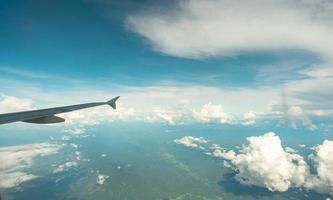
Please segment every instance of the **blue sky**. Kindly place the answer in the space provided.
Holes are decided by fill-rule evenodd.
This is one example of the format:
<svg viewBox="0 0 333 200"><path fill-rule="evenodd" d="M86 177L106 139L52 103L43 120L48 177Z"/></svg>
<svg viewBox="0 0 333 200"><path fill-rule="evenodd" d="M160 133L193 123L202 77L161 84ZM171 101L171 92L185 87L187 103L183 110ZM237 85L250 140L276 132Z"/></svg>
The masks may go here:
<svg viewBox="0 0 333 200"><path fill-rule="evenodd" d="M199 59L175 57L154 51L148 41L131 31L126 22L126 16L136 12L133 5L141 5L137 2L131 4L131 1L122 3L105 3L107 8L103 8L103 2L97 3L78 1L66 1L54 3L39 1L27 1L24 6L15 1L2 2L1 11L3 16L0 21L2 42L1 49L1 66L23 71L46 74L54 74L71 79L86 80L90 82L100 81L134 85L150 85L165 80L220 86L252 86L256 84L255 80L257 68L282 63L294 63L306 67L319 61L318 56L300 51L293 51L270 53L249 52L244 55L217 57ZM3 70L2 76L11 76ZM22 79L28 77L17 77Z"/></svg>
<svg viewBox="0 0 333 200"><path fill-rule="evenodd" d="M172 115L183 118L182 109L187 113L199 112L204 105L221 106L222 110L238 118L243 117L250 112L263 118L282 118L288 109L296 106L297 117L305 119L329 121L332 111L331 94L322 85L331 86L331 41L330 11L308 2L287 1L278 5L272 1L257 5L244 2L239 4L217 1L206 3L199 1L102 1L62 1L53 2L37 1L27 1L23 4L19 1L2 1L0 9L1 14L0 79L2 95L30 99L36 108L80 101L103 100L113 95L121 94L124 108L136 110L140 113L153 113L173 109ZM276 6L280 7L281 13L268 11ZM320 15L312 16L318 9L324 9ZM295 13L296 6L301 8Z"/></svg>

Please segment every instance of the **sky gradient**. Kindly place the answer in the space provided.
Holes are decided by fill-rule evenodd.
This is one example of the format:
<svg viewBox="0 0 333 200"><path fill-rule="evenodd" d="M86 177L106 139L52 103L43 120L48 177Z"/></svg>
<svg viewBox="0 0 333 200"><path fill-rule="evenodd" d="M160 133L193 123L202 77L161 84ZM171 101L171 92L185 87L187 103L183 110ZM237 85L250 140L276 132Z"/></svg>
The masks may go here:
<svg viewBox="0 0 333 200"><path fill-rule="evenodd" d="M280 138L288 144L288 138L283 134L266 133L280 131L313 134L317 152L330 152L332 143L322 141L332 138L333 94L331 90L333 83L333 5L330 0L321 0L314 2L306 0L266 0L250 1L215 0L211 1L189 0L172 1L130 0L121 1L93 0L51 1L35 0L19 1L0 1L0 113L19 111L96 101L105 101L120 94L118 110L114 111L104 107L76 112L63 115L67 120L64 126L67 133L80 135L93 127L115 122L130 123L158 124L169 128L185 126L236 127L240 130L258 129L262 135L251 139L251 135L241 136L247 142L242 153L230 149L215 155L229 161L236 169L243 167L242 159L257 152L257 143L275 145L275 152L286 160L286 171L297 170L290 177L307 177L306 173L301 174L303 164L295 166L288 161L293 159L302 164L302 159L282 148ZM287 188L275 186L274 179L269 186L256 182L243 182L243 184L264 187L271 191L284 191L290 187L305 187L327 194L330 188L318 189L318 185L306 185L295 179L288 181ZM178 144L192 148L194 144L204 140L179 137ZM5 129L12 128L20 130L31 125L19 123L6 125ZM251 170L240 174L252 179ZM330 172L328 180L333 182L333 176ZM323 174L317 181L323 180Z"/></svg>

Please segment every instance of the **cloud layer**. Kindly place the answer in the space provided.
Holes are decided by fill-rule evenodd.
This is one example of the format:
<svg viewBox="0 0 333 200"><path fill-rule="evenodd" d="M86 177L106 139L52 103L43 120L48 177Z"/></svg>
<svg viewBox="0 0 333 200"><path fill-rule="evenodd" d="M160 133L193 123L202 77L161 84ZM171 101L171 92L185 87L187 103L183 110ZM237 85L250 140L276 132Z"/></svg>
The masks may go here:
<svg viewBox="0 0 333 200"><path fill-rule="evenodd" d="M171 9L164 12L145 11L127 18L128 23L131 29L148 39L153 45L155 49L164 53L176 56L191 58L197 58L221 55L225 56L237 54L245 52L262 51L270 51L290 49L299 49L314 52L324 56L328 54L332 55L333 37L332 18L333 20L333 3L328 0L313 1L303 0L258 0L254 1L238 0L216 0L210 1L190 0L188 1L181 1Z"/></svg>
<svg viewBox="0 0 333 200"><path fill-rule="evenodd" d="M242 55L249 53L270 53L292 51L309 52L319 58L321 63L314 64L310 62L306 69L303 64L291 63L285 63L280 66L265 66L258 70L259 77L262 69L267 72L273 69L273 75L285 80L283 87L288 94L290 98L295 98L301 101L302 106L298 104L290 106L300 106L313 109L330 110L325 113L332 113L333 104L331 100L332 94L329 88L333 87L333 2L329 0L312 1L308 0L258 0L254 1L238 0L214 0L210 1L194 0L182 0L167 9L160 8L156 9L147 8L127 17L127 23L130 29L142 36L151 43L154 49L165 54L179 57L200 59L224 56ZM309 129L315 129L307 119L303 118ZM296 75L292 76L290 72L292 68L296 68ZM278 85L279 81L273 80L271 84ZM266 78L267 74L260 78L259 82ZM280 74L278 69L282 69Z"/></svg>
<svg viewBox="0 0 333 200"><path fill-rule="evenodd" d="M330 130L323 122L321 127L312 122L312 118L316 117L327 118L331 116L329 110L324 111L320 109L321 104L311 104L311 110L305 109L299 105L302 102L294 98L290 100L291 106L286 105L282 106L277 102L278 98L278 90L265 88L253 89L243 89L226 90L213 87L195 86L181 87L159 86L161 87L135 88L123 94L124 98L124 102L120 102L116 110L110 109L105 106L81 110L58 115L66 119L65 124L61 125L65 127L64 131L76 135L80 135L84 134L86 130L86 126L91 126L103 123L108 123L117 120L128 121L165 122L171 125L198 123L216 123L234 125L243 125L247 126L254 125L259 121L264 120L276 120L282 124L295 128L306 128L312 130L316 130L320 128ZM34 109L36 108L30 99L20 99L16 97L6 95L2 95L0 102L0 113L12 111L22 111ZM145 100L145 104L142 104L142 94L149 90L150 95ZM200 98L202 93L193 92L198 89L205 93L204 98ZM239 98L243 100L236 107L234 102L239 102ZM211 103L209 99L214 99L214 102L223 102L221 103ZM174 95L180 93L182 95Z"/></svg>
<svg viewBox="0 0 333 200"><path fill-rule="evenodd" d="M7 188L14 187L22 183L22 182L30 180L35 178L38 176L24 172L24 170L31 167L33 163L33 159L38 156L44 156L54 154L56 154L61 147L60 145L47 143L37 143L35 144L30 144L14 146L4 147L0 147L0 188Z"/></svg>

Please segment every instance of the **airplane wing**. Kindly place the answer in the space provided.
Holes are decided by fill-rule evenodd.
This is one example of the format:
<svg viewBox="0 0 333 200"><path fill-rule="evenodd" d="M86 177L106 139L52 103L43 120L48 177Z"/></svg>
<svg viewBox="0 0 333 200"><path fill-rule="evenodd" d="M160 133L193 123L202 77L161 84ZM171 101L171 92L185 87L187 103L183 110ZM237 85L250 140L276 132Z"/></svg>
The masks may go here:
<svg viewBox="0 0 333 200"><path fill-rule="evenodd" d="M9 123L21 121L29 123L45 124L54 123L58 123L63 122L66 120L60 117L54 115L57 114L78 110L102 105L108 105L112 107L114 109L116 109L116 102L119 97L119 96L116 97L106 102L98 102L82 104L68 106L51 108L38 110L27 111L11 113L4 114L0 114L0 124L4 124Z"/></svg>

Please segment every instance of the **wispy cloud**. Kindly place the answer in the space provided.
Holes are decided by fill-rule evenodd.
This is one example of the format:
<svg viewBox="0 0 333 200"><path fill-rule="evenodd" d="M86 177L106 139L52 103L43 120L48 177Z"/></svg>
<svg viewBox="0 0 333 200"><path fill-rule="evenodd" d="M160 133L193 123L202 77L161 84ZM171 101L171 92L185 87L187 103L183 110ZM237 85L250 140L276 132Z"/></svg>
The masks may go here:
<svg viewBox="0 0 333 200"><path fill-rule="evenodd" d="M166 122L170 124L198 123L210 123L233 124L253 125L262 120L282 120L291 124L293 128L306 127L314 130L318 127L313 123L312 118L326 118L330 116L328 112L321 112L323 105L315 102L305 104L301 97L289 96L287 104L281 97L281 88L264 87L254 88L223 88L195 85L190 86L178 85L167 86L163 85L155 85L157 86L137 87L116 87L115 90L120 92L113 94L121 96L116 110L99 107L62 114L61 116L65 118L67 125L82 126L89 126L116 120L143 120L149 122ZM61 103L53 104L43 104L43 107L49 107L105 100L109 99L108 90L90 87L85 88L73 88L69 87L64 90L47 91L44 89L26 89L31 92L25 94L32 99L38 98L39 101L34 101L27 99L21 99L14 97L3 95L2 102L0 99L0 110L4 112L10 108L14 111L25 110L36 106L41 98L45 102L54 102L61 97ZM79 127L81 131L85 128Z"/></svg>
<svg viewBox="0 0 333 200"><path fill-rule="evenodd" d="M4 147L0 147L0 188L9 188L14 187L26 181L36 178L38 176L25 172L25 170L33 165L34 158L38 156L44 156L54 154L62 147L56 144L44 143L37 143L35 144L30 144L14 146Z"/></svg>
<svg viewBox="0 0 333 200"><path fill-rule="evenodd" d="M12 67L8 67L0 66L0 72L6 73L18 76L20 76L28 78L41 79L54 78L54 76L46 73L36 72L29 70L24 70Z"/></svg>
<svg viewBox="0 0 333 200"><path fill-rule="evenodd" d="M238 54L245 52L262 51L268 51L298 49L317 53L324 56L328 55L332 56L333 30L331 22L333 18L332 11L332 2L327 0L313 1L284 0L280 1L268 0L249 1L241 0L234 1L228 0L220 0L206 1L190 0L188 1L179 1L179 4L162 12L153 12L156 10L144 10L135 15L128 16L127 21L131 29L148 39L151 42L155 49L164 53L176 56L191 58L198 58L223 55L222 56Z"/></svg>

